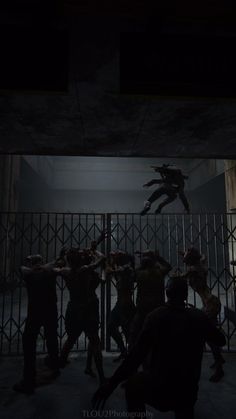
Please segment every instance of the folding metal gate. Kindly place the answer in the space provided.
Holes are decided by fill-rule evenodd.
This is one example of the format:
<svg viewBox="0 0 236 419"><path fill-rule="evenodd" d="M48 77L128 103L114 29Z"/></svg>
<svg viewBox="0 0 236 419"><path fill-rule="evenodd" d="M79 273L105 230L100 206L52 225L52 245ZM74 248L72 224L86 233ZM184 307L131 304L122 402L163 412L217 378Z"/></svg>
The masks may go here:
<svg viewBox="0 0 236 419"><path fill-rule="evenodd" d="M88 247L91 240L96 239L105 228L108 232L106 240L100 245L101 251L108 255L111 250L119 248L133 254L135 250L156 249L170 262L173 268L179 273L185 270L178 252L193 245L206 255L209 268L208 277L209 285L213 293L221 298L222 308L219 318L227 340L226 350L233 352L236 348L236 334L235 323L229 320L230 316L225 315L232 310L234 321L235 305L234 276L234 267L230 266L230 261L236 259L236 223L234 214L201 214L185 215L181 214L147 215L143 217L137 214L84 214L52 213L0 213L0 311L1 319L0 354L5 355L22 354L22 335L26 314L27 302L26 291L19 270L27 255L34 253L41 253L45 261L53 260L59 253L62 246ZM108 350L112 349L110 339L106 334L106 323L109 313L116 301L116 291L114 282L106 282L99 288L98 293L100 300L100 333L103 346ZM65 336L64 321L65 308L68 300L68 293L62 280L59 276L57 281L59 321L58 333L61 346ZM190 292L189 301L199 308L202 304L194 293ZM45 343L42 335L38 342L38 352L45 352ZM87 340L83 337L77 344L77 350L85 349Z"/></svg>

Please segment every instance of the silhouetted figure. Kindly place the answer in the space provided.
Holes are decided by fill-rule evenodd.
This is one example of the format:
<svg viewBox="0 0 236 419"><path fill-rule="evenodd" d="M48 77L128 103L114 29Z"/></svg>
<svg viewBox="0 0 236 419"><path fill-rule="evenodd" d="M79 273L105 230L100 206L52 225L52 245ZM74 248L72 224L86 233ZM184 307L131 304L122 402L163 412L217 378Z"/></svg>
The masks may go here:
<svg viewBox="0 0 236 419"><path fill-rule="evenodd" d="M136 302L136 312L132 321L130 329L129 348L131 348L135 342L141 330L146 317L150 312L159 307L165 303L165 276L171 271L171 266L164 258L160 256L158 251L147 250L143 252L135 252L142 255L140 268L136 270L137 293Z"/></svg>
<svg viewBox="0 0 236 419"><path fill-rule="evenodd" d="M96 291L97 287L101 284L102 280L101 275L100 277L99 273L94 270L94 271L90 272L93 277L93 279L91 283L92 290L94 291L94 296L91 302L91 305L93 305L93 313L96 313L96 317L99 323L99 300L97 296ZM92 346L90 339L88 343L87 353L86 366L84 372L85 374L89 375L95 379L96 375L94 371L93 372L92 363L94 358L93 353L93 344Z"/></svg>
<svg viewBox="0 0 236 419"><path fill-rule="evenodd" d="M27 257L28 266L22 266L21 271L26 285L28 297L28 308L26 321L22 339L23 339L24 367L23 376L23 380L14 386L14 390L25 393L30 394L34 392L36 375L36 342L41 328L43 325L48 352L47 365L53 372L55 376L59 374L58 351L57 326L58 321L57 310L56 278L57 274L55 269L56 263L43 264L42 255L32 255ZM58 264L60 265L59 259Z"/></svg>
<svg viewBox="0 0 236 419"><path fill-rule="evenodd" d="M221 309L221 304L220 299L216 296L212 294L207 284L207 275L208 273L206 260L204 255L201 255L198 250L194 248L189 248L183 255L183 260L187 267L187 272L185 276L188 280L191 287L200 297L203 305L202 309L213 324L217 327L218 321L217 319ZM211 349L214 358L214 362L211 368L215 370L214 374L210 377L210 381L214 382L218 382L224 376L223 365L225 362L224 358L222 357L221 348L213 343L207 340L207 343Z"/></svg>
<svg viewBox="0 0 236 419"><path fill-rule="evenodd" d="M141 215L145 215L150 209L152 204L163 195L167 195L167 198L161 203L159 205L155 212L157 214L161 212L162 208L175 200L178 195L182 202L187 213L189 213L189 204L185 195L184 191L185 183L185 179L188 179L188 177L184 175L180 169L171 168L167 165L164 164L162 167L151 166L156 172L160 173L162 179L153 179L142 186L149 187L155 184L162 185L157 189L155 190L145 203L144 208L141 212Z"/></svg>
<svg viewBox="0 0 236 419"><path fill-rule="evenodd" d="M173 277L168 281L166 291L168 301L166 305L155 310L148 315L138 340L133 348L121 365L105 385L99 388L93 398L92 402L95 409L103 408L105 402L119 384L125 381L125 391L127 406L130 415L145 414L146 410L145 405L149 405L161 411L175 411L175 419L194 419L194 406L197 399L198 389L198 383L200 378L202 357L205 341L211 341L218 345L224 346L225 342L224 336L212 323L203 312L194 308L186 308L185 302L187 298L187 283L183 278ZM151 354L150 359L149 370L142 372L135 372L149 353Z"/></svg>
<svg viewBox="0 0 236 419"><path fill-rule="evenodd" d="M127 352L126 347L121 333L119 329L121 327L127 343L129 337L130 329L130 325L135 313L135 306L133 300L135 278L134 265L134 260L131 255L121 250L119 250L110 253L111 266L107 267L107 275L114 278L116 283L117 297L117 301L109 316L107 328L107 332L114 340L119 348L120 354L117 358L113 359L115 363L126 357Z"/></svg>
<svg viewBox="0 0 236 419"><path fill-rule="evenodd" d="M97 259L103 258L104 262L104 267L102 263L101 262L100 267L105 268L105 258L104 254L98 251L97 248L100 243L107 237L107 232L103 231L97 240L93 240L91 243L90 247L86 249L87 253L91 258L91 263L95 263L99 260ZM103 280L101 274L99 274L95 269L92 273L94 277L93 281L92 282L94 289L94 296L93 300L94 302L95 310L97 310L97 315L99 319L99 300L96 294L96 290L98 286L102 283ZM89 340L87 351L86 367L84 371L86 373L85 374L89 375L95 379L96 375L92 368L93 356L93 352L91 344Z"/></svg>
<svg viewBox="0 0 236 419"><path fill-rule="evenodd" d="M58 271L64 278L70 294L70 300L67 307L65 319L65 326L68 337L62 349L60 359L60 366L63 367L66 365L68 356L76 341L84 331L89 340L91 353L94 357L99 376L100 382L104 381L103 365L100 339L98 334L99 326L99 306L97 297L95 291L97 284L98 278L94 270L103 262L104 257L99 258L94 264L87 250L80 250L72 248L67 253L67 259L69 266Z"/></svg>

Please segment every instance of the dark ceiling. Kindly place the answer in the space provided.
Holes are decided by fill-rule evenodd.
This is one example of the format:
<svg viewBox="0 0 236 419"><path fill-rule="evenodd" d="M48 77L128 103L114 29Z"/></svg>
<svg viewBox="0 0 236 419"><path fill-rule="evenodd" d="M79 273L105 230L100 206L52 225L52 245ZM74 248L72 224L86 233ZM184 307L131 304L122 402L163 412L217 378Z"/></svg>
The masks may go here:
<svg viewBox="0 0 236 419"><path fill-rule="evenodd" d="M152 37L156 32L156 25L173 36L181 32L186 37L192 34L212 33L216 36L227 37L234 42L235 37L234 28L233 2L227 0L223 10L220 2L210 0L191 5L186 1L178 1L178 7L174 7L175 2L165 1L165 7L155 6L142 0L132 1L122 1L68 0L64 2L31 0L32 1L9 0L9 6L2 6L1 30L15 35L2 37L7 59L3 61L5 72L1 79L0 112L0 153L20 154L115 156L180 157L236 158L236 98L222 95L211 97L156 94L128 94L120 91L120 34L130 32L147 34ZM29 82L28 73L38 76L37 82L42 81L45 56L47 60L47 73L45 77L49 77L49 84L21 86L17 84L19 80L19 73L25 82ZM54 34L53 41L47 42L47 30ZM37 62L38 57L41 64L30 67L33 61ZM222 85L227 82L227 77L223 77ZM40 43L45 46L42 51L39 47ZM37 32L37 39L33 37Z"/></svg>

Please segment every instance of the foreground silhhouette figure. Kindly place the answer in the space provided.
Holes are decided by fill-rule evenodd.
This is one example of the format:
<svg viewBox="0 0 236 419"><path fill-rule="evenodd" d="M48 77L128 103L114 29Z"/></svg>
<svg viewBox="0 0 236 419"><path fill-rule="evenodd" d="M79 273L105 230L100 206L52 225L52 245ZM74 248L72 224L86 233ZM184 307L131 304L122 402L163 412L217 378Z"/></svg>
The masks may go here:
<svg viewBox="0 0 236 419"><path fill-rule="evenodd" d="M172 277L167 284L166 292L168 300L167 304L155 310L147 316L144 326L136 343L126 358L105 385L101 386L93 396L92 403L95 409L103 408L106 401L120 383L125 382L125 394L128 412L133 416L141 413L144 418L147 404L161 411L175 411L175 419L194 419L194 406L197 399L203 351L205 342L209 341L219 346L225 345L226 341L224 335L218 330L201 310L187 307L186 302L188 292L187 281L180 277ZM136 371L146 358L148 353L150 355L148 368L143 372Z"/></svg>

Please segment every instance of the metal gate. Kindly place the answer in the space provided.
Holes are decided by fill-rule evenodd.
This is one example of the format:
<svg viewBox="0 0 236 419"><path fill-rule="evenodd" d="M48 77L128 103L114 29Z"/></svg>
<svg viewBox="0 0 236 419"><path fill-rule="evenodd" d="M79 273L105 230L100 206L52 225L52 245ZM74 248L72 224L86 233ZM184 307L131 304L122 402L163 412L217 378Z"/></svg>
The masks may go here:
<svg viewBox="0 0 236 419"><path fill-rule="evenodd" d="M166 258L177 272L183 272L182 259L179 255L179 250L194 246L207 256L209 270L208 275L209 286L214 294L220 296L222 307L219 319L227 339L226 351L236 351L236 331L234 319L235 307L234 276L234 267L230 266L230 261L236 259L236 223L234 214L197 214L185 215L181 214L147 215L142 217L138 214L88 214L54 213L0 213L0 326L1 330L0 343L0 354L5 355L22 354L22 335L26 315L27 303L26 291L19 270L27 255L34 253L41 253L45 261L51 261L58 255L62 246L88 247L91 240L96 239L105 228L108 232L106 240L101 245L100 250L106 254L117 248L133 253L137 250L158 249L161 255ZM100 333L103 346L106 350L115 349L106 333L106 324L109 313L116 301L116 290L113 282L104 282L98 290L98 295L100 299ZM64 319L65 311L68 299L68 292L62 279L58 277L57 281L58 303L58 331L60 346L65 338ZM189 301L198 307L202 307L197 295L190 290ZM45 352L45 342L42 334L37 347L38 352ZM86 349L86 340L84 336L77 343L76 350ZM231 318L227 313L232 313Z"/></svg>

